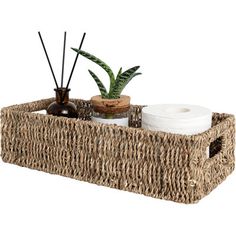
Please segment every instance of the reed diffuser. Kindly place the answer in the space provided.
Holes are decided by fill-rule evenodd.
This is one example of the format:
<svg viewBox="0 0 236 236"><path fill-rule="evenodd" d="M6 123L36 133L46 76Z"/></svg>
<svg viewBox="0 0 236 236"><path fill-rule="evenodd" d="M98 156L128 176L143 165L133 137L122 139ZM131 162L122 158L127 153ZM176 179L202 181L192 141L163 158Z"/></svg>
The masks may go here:
<svg viewBox="0 0 236 236"><path fill-rule="evenodd" d="M66 39L66 32L64 32L63 52L62 61L62 62L61 83L59 88L50 60L45 46L40 32L38 32L40 40L42 44L48 63L55 83L56 87L54 90L56 94L56 96L55 101L50 104L47 108L46 110L48 115L61 116L71 118L78 118L77 108L75 104L69 100L69 90L70 92L69 86L74 70L79 55L79 51L76 55L71 71L66 87L64 87L64 69L65 59ZM81 40L79 48L79 50L82 48L83 43L86 33L84 33Z"/></svg>

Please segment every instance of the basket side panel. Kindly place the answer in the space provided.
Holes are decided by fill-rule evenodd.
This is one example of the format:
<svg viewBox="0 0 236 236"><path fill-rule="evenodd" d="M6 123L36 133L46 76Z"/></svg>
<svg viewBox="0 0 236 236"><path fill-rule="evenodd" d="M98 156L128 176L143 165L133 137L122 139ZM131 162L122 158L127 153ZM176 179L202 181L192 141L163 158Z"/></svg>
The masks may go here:
<svg viewBox="0 0 236 236"><path fill-rule="evenodd" d="M19 114L10 109L2 109L1 112L1 156L3 161L7 162L11 162L10 160L14 154L17 149L17 138L18 130L17 126L19 119ZM14 160L11 161L14 162Z"/></svg>
<svg viewBox="0 0 236 236"><path fill-rule="evenodd" d="M204 173L204 194L206 195L210 192L216 187L223 181L224 181L229 174L232 173L235 167L235 158L234 154L235 146L235 120L234 116L230 115L222 114L215 114L213 121L216 125L211 129L210 138L207 143L210 144L210 158L206 159L203 167Z"/></svg>

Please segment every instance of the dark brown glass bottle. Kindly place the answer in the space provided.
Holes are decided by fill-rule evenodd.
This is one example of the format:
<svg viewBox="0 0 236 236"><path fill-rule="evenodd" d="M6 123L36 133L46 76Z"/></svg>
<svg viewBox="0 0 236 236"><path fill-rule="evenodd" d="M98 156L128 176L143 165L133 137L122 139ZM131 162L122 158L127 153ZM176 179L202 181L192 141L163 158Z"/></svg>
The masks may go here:
<svg viewBox="0 0 236 236"><path fill-rule="evenodd" d="M76 106L75 104L69 101L69 93L70 89L62 88L58 88L60 89L54 89L54 90L56 93L56 101L52 102L48 107L47 110L47 114L57 116L61 116L71 118L78 118L78 116Z"/></svg>

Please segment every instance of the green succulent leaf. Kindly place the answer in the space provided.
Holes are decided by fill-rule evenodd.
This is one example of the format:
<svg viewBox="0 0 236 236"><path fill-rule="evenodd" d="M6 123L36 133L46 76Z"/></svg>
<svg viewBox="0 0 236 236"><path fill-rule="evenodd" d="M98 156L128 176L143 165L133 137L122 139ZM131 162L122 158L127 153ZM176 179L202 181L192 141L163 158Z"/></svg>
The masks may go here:
<svg viewBox="0 0 236 236"><path fill-rule="evenodd" d="M113 73L110 67L104 62L100 59L91 54L81 50L75 49L77 48L72 48L72 50L73 50L90 60L92 61L103 68L107 73L109 75L110 81L110 91L111 91L115 83L115 78Z"/></svg>
<svg viewBox="0 0 236 236"><path fill-rule="evenodd" d="M139 68L139 66L134 66L136 67L131 68L124 72L118 75L113 88L111 92L109 92L109 98L114 98L114 99L119 97L121 93L128 83L136 76L142 74L140 73L136 73L136 72Z"/></svg>
<svg viewBox="0 0 236 236"><path fill-rule="evenodd" d="M127 70L121 74L122 76L127 77L128 77L137 71L140 67L141 66L137 66L133 67Z"/></svg>
<svg viewBox="0 0 236 236"><path fill-rule="evenodd" d="M117 75L116 78L118 78L122 72L122 66L119 70Z"/></svg>
<svg viewBox="0 0 236 236"><path fill-rule="evenodd" d="M100 91L102 98L107 98L108 94L106 89L102 82L101 81L95 74L95 73L90 70L88 70L91 76L92 76L96 83Z"/></svg>

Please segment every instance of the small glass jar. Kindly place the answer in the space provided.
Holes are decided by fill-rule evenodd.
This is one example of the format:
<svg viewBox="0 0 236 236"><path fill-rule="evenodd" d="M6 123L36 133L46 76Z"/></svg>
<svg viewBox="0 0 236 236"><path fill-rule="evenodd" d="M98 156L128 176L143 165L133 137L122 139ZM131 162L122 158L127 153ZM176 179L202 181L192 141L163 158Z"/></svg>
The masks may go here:
<svg viewBox="0 0 236 236"><path fill-rule="evenodd" d="M130 101L130 97L128 96L123 95L119 97L121 98L115 99L104 99L100 96L95 96L91 98L91 103L93 111L92 115L91 120L94 121L106 124L115 124L128 127L129 117Z"/></svg>
<svg viewBox="0 0 236 236"><path fill-rule="evenodd" d="M61 116L71 118L78 118L77 109L75 104L69 101L69 93L70 89L62 88L58 88L60 89L54 89L54 90L56 93L56 100L49 105L47 109L47 114L57 116Z"/></svg>

